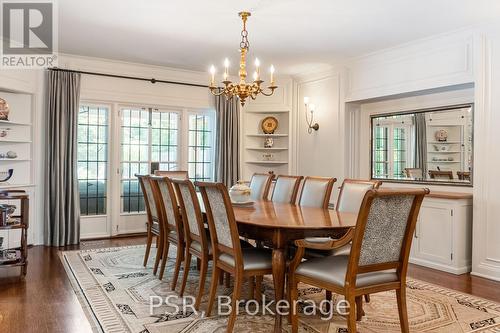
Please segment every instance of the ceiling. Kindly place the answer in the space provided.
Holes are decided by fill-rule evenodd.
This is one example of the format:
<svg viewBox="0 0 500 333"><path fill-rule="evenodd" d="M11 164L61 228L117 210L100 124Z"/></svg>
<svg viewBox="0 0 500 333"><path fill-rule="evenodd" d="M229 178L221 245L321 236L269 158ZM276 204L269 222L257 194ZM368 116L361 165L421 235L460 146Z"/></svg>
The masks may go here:
<svg viewBox="0 0 500 333"><path fill-rule="evenodd" d="M219 0L215 1L199 0L84 0L59 0L59 51L65 53L206 71L212 63L220 67L225 56L234 63L238 61L238 50L240 39L241 22L237 15L240 10L249 10L253 13L248 22L249 39L252 52L259 57L265 67L273 62L278 72L293 74L413 40L457 29L500 17L500 0L255 0Z"/></svg>

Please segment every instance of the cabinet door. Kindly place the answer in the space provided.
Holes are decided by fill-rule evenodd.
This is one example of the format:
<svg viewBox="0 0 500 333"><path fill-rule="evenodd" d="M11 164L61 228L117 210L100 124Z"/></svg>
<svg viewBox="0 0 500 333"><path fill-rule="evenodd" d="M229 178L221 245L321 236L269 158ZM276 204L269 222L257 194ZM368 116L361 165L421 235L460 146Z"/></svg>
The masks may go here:
<svg viewBox="0 0 500 333"><path fill-rule="evenodd" d="M452 238L453 234L452 215L452 211L449 206L436 204L422 205L420 212L418 224L415 237L416 237L416 257L438 263L449 264L452 262Z"/></svg>

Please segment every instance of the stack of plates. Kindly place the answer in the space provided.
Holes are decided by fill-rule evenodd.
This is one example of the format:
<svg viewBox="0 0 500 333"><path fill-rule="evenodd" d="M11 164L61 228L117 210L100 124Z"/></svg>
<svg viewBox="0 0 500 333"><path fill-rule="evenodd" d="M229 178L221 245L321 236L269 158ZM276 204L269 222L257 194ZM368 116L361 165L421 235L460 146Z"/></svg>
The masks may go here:
<svg viewBox="0 0 500 333"><path fill-rule="evenodd" d="M238 207L246 207L253 206L254 202L253 200L248 200L250 201L240 202L232 202L232 205Z"/></svg>

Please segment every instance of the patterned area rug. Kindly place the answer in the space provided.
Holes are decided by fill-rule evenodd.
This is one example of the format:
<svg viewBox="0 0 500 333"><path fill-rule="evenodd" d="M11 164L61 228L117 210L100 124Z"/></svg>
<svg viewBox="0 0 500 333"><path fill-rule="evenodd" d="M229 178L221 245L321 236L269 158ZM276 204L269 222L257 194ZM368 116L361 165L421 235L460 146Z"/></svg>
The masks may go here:
<svg viewBox="0 0 500 333"><path fill-rule="evenodd" d="M225 332L226 316L205 317L202 313L194 313L187 308L186 314L182 311L181 300L176 298L177 293L170 290L170 282L175 260L169 258L163 282L151 273L154 260L154 248L146 269L142 265L145 246L132 246L101 249L94 249L62 252L61 257L76 292L96 332L112 333L116 332L147 333L190 333ZM411 332L445 332L449 333L466 332L500 332L500 304L419 281L409 279L407 288L408 308ZM366 316L358 324L358 331L362 333L400 332L396 299L393 291L371 295L371 303L365 305ZM234 331L255 333L272 331L275 318L270 315L252 315L251 307L246 307L242 304ZM300 332L317 332L340 333L347 332L344 318L338 314L329 320L322 320L319 315L314 316L301 314ZM301 299L311 299L318 303L324 299L324 291L302 284L299 295ZM193 260L185 295L196 295L199 275ZM173 304L150 308L150 296L168 297L174 296L170 302L179 305L180 311L173 315ZM265 298L273 299L273 287L271 278L266 278L263 285ZM218 294L230 296L232 289L219 286ZM204 295L201 310L205 309L208 295ZM284 332L289 332L290 328L285 321L283 328ZM170 249L170 256L175 256L175 249ZM210 279L209 271L206 288L208 290ZM216 303L213 314L218 312ZM177 290L179 291L182 269ZM250 289L245 286L244 291Z"/></svg>

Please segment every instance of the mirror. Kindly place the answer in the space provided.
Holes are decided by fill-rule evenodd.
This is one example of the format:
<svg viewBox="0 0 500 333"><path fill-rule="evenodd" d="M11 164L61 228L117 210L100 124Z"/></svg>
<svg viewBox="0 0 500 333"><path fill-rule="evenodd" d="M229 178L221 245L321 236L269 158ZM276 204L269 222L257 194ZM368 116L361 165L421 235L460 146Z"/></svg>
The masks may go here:
<svg viewBox="0 0 500 333"><path fill-rule="evenodd" d="M473 104L462 105L414 111L371 116L371 167L373 179L429 183L461 185L472 185L473 155Z"/></svg>

